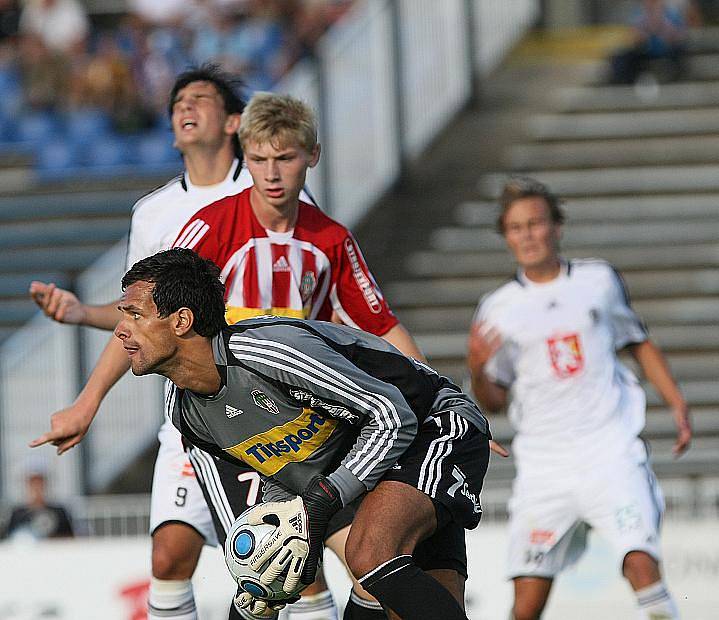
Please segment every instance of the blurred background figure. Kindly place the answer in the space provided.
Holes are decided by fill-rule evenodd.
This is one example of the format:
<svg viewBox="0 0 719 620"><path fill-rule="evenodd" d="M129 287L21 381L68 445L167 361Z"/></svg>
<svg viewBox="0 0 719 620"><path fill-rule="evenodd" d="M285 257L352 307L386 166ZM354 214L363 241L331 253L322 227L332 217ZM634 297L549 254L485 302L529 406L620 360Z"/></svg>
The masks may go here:
<svg viewBox="0 0 719 620"><path fill-rule="evenodd" d="M25 502L13 508L8 521L0 538L18 538L23 537L35 539L63 538L74 537L74 532L70 516L67 509L63 505L50 502L48 498L47 485L48 481L47 470L43 464L36 463L27 468L25 480L25 488L26 498Z"/></svg>
<svg viewBox="0 0 719 620"><path fill-rule="evenodd" d="M611 59L611 81L615 84L633 84L642 72L649 70L659 71L665 79L676 80L681 76L687 36L687 26L685 13L678 7L668 5L664 0L643 0L636 9L631 21L633 41L629 47L618 52Z"/></svg>

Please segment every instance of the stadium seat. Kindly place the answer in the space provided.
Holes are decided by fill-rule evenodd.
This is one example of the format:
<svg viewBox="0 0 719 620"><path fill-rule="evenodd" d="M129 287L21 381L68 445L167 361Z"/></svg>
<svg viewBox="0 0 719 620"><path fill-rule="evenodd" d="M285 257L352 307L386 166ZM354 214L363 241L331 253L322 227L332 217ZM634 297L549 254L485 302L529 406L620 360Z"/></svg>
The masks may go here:
<svg viewBox="0 0 719 620"><path fill-rule="evenodd" d="M17 141L30 143L39 145L57 136L60 132L60 123L59 119L55 114L47 112L35 112L27 114L21 115L17 120L14 132L8 137Z"/></svg>
<svg viewBox="0 0 719 620"><path fill-rule="evenodd" d="M42 178L66 176L71 169L78 165L79 161L77 148L68 141L60 139L53 139L53 140L40 144L37 153L37 165L39 174Z"/></svg>
<svg viewBox="0 0 719 620"><path fill-rule="evenodd" d="M90 109L84 109L71 112L66 115L64 119L65 123L65 129L68 140L78 144L89 144L108 135L110 128L110 120L105 112L100 110Z"/></svg>
<svg viewBox="0 0 719 620"><path fill-rule="evenodd" d="M176 163L179 157L177 152L173 146L172 134L165 130L157 130L140 137L137 146L137 160L140 165L145 166L155 166Z"/></svg>

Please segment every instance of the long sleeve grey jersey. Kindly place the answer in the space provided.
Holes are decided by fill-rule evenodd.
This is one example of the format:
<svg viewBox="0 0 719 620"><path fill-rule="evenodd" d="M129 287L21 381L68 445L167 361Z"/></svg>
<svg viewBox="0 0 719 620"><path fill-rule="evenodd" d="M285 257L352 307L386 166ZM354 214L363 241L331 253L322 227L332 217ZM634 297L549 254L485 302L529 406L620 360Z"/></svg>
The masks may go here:
<svg viewBox="0 0 719 620"><path fill-rule="evenodd" d="M322 472L338 489L345 504L372 488L413 442L419 426L429 417L451 408L489 436L488 423L474 403L456 385L424 364L407 357L382 339L356 329L324 322L264 316L226 327L213 341L215 361L224 383L218 393L208 398L174 386L168 391L167 408L174 424L191 444L227 460L243 461L289 495L301 493L314 475Z"/></svg>

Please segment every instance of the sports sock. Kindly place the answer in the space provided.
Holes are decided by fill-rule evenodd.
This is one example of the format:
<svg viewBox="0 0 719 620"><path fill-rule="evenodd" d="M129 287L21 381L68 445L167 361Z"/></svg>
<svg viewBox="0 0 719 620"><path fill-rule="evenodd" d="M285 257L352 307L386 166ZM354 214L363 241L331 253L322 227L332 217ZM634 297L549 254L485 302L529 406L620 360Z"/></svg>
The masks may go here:
<svg viewBox="0 0 719 620"><path fill-rule="evenodd" d="M387 561L358 580L363 588L405 620L468 620L461 606L442 585L415 565L411 555L402 555Z"/></svg>
<svg viewBox="0 0 719 620"><path fill-rule="evenodd" d="M160 580L153 577L151 580L148 598L148 620L198 620L191 580Z"/></svg>
<svg viewBox="0 0 719 620"><path fill-rule="evenodd" d="M287 612L287 618L290 620L338 620L338 613L331 592L328 590L314 595L302 596L299 601L290 605L286 608Z"/></svg>
<svg viewBox="0 0 719 620"><path fill-rule="evenodd" d="M636 591L635 592L639 609L638 617L642 620L674 620L679 618L679 614L675 603L672 597L663 581L659 581L651 585Z"/></svg>
<svg viewBox="0 0 719 620"><path fill-rule="evenodd" d="M387 616L379 603L363 599L356 594L354 590L351 590L350 596L344 611L343 620L386 620Z"/></svg>

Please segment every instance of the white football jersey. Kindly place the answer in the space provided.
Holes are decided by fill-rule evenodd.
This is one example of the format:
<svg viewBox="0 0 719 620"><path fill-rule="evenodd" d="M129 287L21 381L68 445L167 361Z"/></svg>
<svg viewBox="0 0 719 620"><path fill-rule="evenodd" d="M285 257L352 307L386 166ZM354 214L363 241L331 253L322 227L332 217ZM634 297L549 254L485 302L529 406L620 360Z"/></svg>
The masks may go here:
<svg viewBox="0 0 719 620"><path fill-rule="evenodd" d="M632 309L621 276L605 261L589 259L563 262L560 275L551 282L534 284L521 271L509 282L481 300L474 321L483 321L498 330L503 340L502 347L486 365L485 372L491 380L510 389L509 418L517 433L513 446L517 457L556 460L558 454L591 452L608 442L626 450L644 426L645 395L635 376L618 360L616 352L630 344L647 340L646 328Z"/></svg>
<svg viewBox="0 0 719 620"><path fill-rule="evenodd" d="M136 262L160 251L170 248L183 227L195 213L204 207L226 196L237 194L253 184L250 174L237 158L235 159L225 179L219 183L209 186L197 186L192 184L186 171L175 177L165 184L139 199L133 208L126 263L128 269Z"/></svg>

